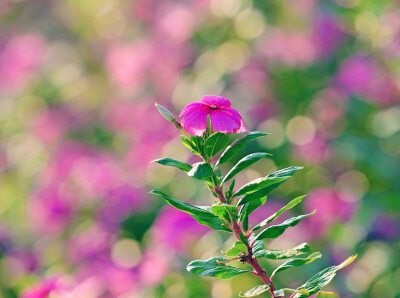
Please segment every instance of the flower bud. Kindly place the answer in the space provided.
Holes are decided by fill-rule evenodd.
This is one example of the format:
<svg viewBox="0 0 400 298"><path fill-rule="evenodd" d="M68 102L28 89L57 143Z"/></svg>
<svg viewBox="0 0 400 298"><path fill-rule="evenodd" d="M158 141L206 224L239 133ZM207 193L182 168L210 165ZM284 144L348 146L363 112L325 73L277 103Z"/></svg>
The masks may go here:
<svg viewBox="0 0 400 298"><path fill-rule="evenodd" d="M176 121L174 116L168 109L163 106L156 103L155 105L158 110L162 116L168 120L168 121L172 122Z"/></svg>

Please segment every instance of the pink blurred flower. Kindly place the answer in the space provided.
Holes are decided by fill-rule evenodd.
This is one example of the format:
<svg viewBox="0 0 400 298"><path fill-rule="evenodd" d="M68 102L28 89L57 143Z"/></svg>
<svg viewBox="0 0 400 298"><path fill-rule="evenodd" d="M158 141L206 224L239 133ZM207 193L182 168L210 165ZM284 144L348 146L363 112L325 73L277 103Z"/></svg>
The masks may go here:
<svg viewBox="0 0 400 298"><path fill-rule="evenodd" d="M302 159L312 164L317 164L325 162L329 159L331 155L331 151L329 145L325 139L320 136L315 136L311 141L304 145L300 146L296 146L296 154Z"/></svg>
<svg viewBox="0 0 400 298"><path fill-rule="evenodd" d="M64 190L64 192L55 185L51 185L37 191L36 192L30 202L28 211L35 231L41 234L57 234L63 231L69 223L73 216L74 212L74 201Z"/></svg>
<svg viewBox="0 0 400 298"><path fill-rule="evenodd" d="M207 116L210 115L212 127L216 131L227 133L238 133L248 131L248 130L239 112L229 107L232 105L229 100L223 97L217 96L205 95L200 102L193 102L187 105L181 112L180 117L183 117L181 123L184 129L189 133L196 136L201 136L207 128Z"/></svg>
<svg viewBox="0 0 400 298"><path fill-rule="evenodd" d="M58 279L56 278L52 278L50 279L46 279L42 281L28 289L22 292L21 297L22 298L48 298L52 292L58 288Z"/></svg>
<svg viewBox="0 0 400 298"><path fill-rule="evenodd" d="M320 56L326 58L333 54L343 42L345 38L345 34L340 25L338 21L332 17L326 15L322 15L313 20L313 26L312 39Z"/></svg>
<svg viewBox="0 0 400 298"><path fill-rule="evenodd" d="M98 225L95 225L82 232L78 234L73 235L70 239L67 240L67 253L70 260L72 264L82 264L90 262L94 259L99 258L107 258L110 253L111 246L115 239L115 237L109 233L102 227Z"/></svg>
<svg viewBox="0 0 400 298"><path fill-rule="evenodd" d="M157 19L159 28L161 31L160 33L169 39L176 42L182 42L188 39L191 35L194 29L194 23L196 19L194 13L192 9L185 5L167 2L162 5L162 11Z"/></svg>
<svg viewBox="0 0 400 298"><path fill-rule="evenodd" d="M203 235L208 229L207 227L199 224L189 215L173 208L168 206L165 206L158 215L153 225L152 230L153 241L159 246L164 247L170 251L178 253L182 253L186 252L189 245Z"/></svg>
<svg viewBox="0 0 400 298"><path fill-rule="evenodd" d="M336 137L341 131L343 129L344 123L342 120L347 110L347 106L348 102L346 96L343 91L331 87L323 90L317 94L315 99L313 101L311 106L313 113L313 117L315 120L319 131L325 138L329 138Z"/></svg>
<svg viewBox="0 0 400 298"><path fill-rule="evenodd" d="M336 223L348 221L352 216L355 210L354 204L348 202L341 197L335 190L327 188L322 188L311 191L304 200L304 207L307 212L317 211L314 215L309 217L305 223L313 236L315 237L319 237L326 233L331 226Z"/></svg>
<svg viewBox="0 0 400 298"><path fill-rule="evenodd" d="M350 95L356 95L361 96L368 100L383 104L390 104L399 102L399 90L392 78L386 72L377 62L368 57L364 57L360 55L354 55L343 61L335 79L336 85Z"/></svg>
<svg viewBox="0 0 400 298"><path fill-rule="evenodd" d="M272 28L267 40L259 44L259 49L260 53L266 56L270 61L270 63L281 63L293 67L299 67L313 63L317 57L317 51L316 46L312 40L310 32L288 32L279 28Z"/></svg>
<svg viewBox="0 0 400 298"><path fill-rule="evenodd" d="M145 41L141 41L133 44L116 46L111 49L107 55L107 68L111 77L118 85L125 86L132 86L134 87L139 85L144 81L150 61L151 53L151 44Z"/></svg>
<svg viewBox="0 0 400 298"><path fill-rule="evenodd" d="M152 252L147 252L143 257L139 267L139 273L141 282L145 285L156 285L160 283L169 270L169 262L162 251L158 253Z"/></svg>
<svg viewBox="0 0 400 298"><path fill-rule="evenodd" d="M25 35L22 35L15 37L7 43L6 47L0 53L0 89L14 89L20 86L24 81L28 75L36 71L42 60L43 54L45 51L45 44L43 38L38 35L29 34Z"/></svg>

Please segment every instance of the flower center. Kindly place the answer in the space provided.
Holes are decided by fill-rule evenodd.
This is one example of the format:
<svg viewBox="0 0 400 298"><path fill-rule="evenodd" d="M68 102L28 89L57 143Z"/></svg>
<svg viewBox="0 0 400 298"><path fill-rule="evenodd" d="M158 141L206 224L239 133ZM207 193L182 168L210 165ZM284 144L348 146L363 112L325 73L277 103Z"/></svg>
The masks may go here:
<svg viewBox="0 0 400 298"><path fill-rule="evenodd" d="M219 108L215 105L210 105L210 108L213 109L217 109Z"/></svg>

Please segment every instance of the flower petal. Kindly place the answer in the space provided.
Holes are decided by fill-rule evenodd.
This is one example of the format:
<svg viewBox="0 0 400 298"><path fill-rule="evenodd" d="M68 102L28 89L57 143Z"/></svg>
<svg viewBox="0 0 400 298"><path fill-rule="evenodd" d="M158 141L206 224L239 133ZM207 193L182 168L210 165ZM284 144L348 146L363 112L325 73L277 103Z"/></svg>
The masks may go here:
<svg viewBox="0 0 400 298"><path fill-rule="evenodd" d="M183 109L180 114L179 117L185 117L189 114L193 112L198 109L207 108L209 107L204 103L200 102L193 102L188 104L183 108Z"/></svg>
<svg viewBox="0 0 400 298"><path fill-rule="evenodd" d="M213 105L218 107L219 108L229 108L231 105L230 101L224 97L211 95L206 95L202 98L201 102L205 103L209 105Z"/></svg>
<svg viewBox="0 0 400 298"><path fill-rule="evenodd" d="M243 120L242 118L241 120L241 125L237 131L235 132L238 133L247 132L249 131L246 125Z"/></svg>
<svg viewBox="0 0 400 298"><path fill-rule="evenodd" d="M186 132L187 132L192 135L199 136L203 135L207 127L207 117L210 112L208 107L206 105L205 107L197 109L192 112L190 112L183 120L182 118L181 124Z"/></svg>
<svg viewBox="0 0 400 298"><path fill-rule="evenodd" d="M214 131L217 131L225 133L233 133L240 129L241 127L241 121L242 119L239 113L235 110L227 108L228 109L224 109L212 110L211 113L211 123L213 127Z"/></svg>

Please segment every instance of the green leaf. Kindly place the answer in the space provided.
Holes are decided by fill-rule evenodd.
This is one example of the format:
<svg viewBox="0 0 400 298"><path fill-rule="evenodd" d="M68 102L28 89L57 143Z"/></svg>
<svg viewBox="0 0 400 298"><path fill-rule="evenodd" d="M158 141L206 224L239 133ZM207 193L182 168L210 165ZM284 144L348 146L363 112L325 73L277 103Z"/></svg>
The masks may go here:
<svg viewBox="0 0 400 298"><path fill-rule="evenodd" d="M301 220L315 213L315 210L311 213L294 217L288 219L282 223L278 225L274 225L267 228L258 234L255 239L271 239L279 237L287 228L296 226Z"/></svg>
<svg viewBox="0 0 400 298"><path fill-rule="evenodd" d="M185 146L190 149L193 153L197 154L198 152L197 148L195 146L190 140L185 137L186 136L181 135L181 141L183 144Z"/></svg>
<svg viewBox="0 0 400 298"><path fill-rule="evenodd" d="M240 297L255 297L264 293L268 291L269 291L270 288L269 285L265 285L259 285L243 293L242 292L240 293L239 294Z"/></svg>
<svg viewBox="0 0 400 298"><path fill-rule="evenodd" d="M267 156L271 156L271 154L267 153L252 153L241 159L227 174L223 179L221 183L223 184L224 183L232 178L241 171L246 168L253 164L259 160Z"/></svg>
<svg viewBox="0 0 400 298"><path fill-rule="evenodd" d="M302 169L303 169L303 167L291 166L292 167L285 168L277 171L269 175L269 177L284 177L293 176L294 173Z"/></svg>
<svg viewBox="0 0 400 298"><path fill-rule="evenodd" d="M296 294L298 293L307 295L308 293L309 295L308 290L304 289L298 290L299 289L294 289L285 288L281 289L274 291L274 295L277 297L282 297L286 294L291 293Z"/></svg>
<svg viewBox="0 0 400 298"><path fill-rule="evenodd" d="M339 295L333 292L324 292L323 291L319 292L316 296L316 298L339 298Z"/></svg>
<svg viewBox="0 0 400 298"><path fill-rule="evenodd" d="M157 190L154 190L149 193L162 197L168 204L178 209L191 215L195 220L201 224L208 226L216 230L231 231L231 230L224 226L222 224L221 220L211 212L204 207L200 207L189 204L175 199L162 192Z"/></svg>
<svg viewBox="0 0 400 298"><path fill-rule="evenodd" d="M163 159L159 159L152 161L163 165L168 166L172 166L177 168L185 172L189 172L192 168L193 167L188 164L171 158L161 158Z"/></svg>
<svg viewBox="0 0 400 298"><path fill-rule="evenodd" d="M266 176L268 177L260 178L256 179L245 185L240 188L233 196L234 197L235 197L251 193L267 187L272 185L276 185L276 184L285 180L289 178L290 177L272 177ZM242 200L240 204L243 204Z"/></svg>
<svg viewBox="0 0 400 298"><path fill-rule="evenodd" d="M283 271L290 268L297 267L310 263L317 259L322 257L321 253L317 252L315 252L305 258L296 258L290 259L285 262L276 268L272 274L271 273L271 278L273 278L274 277L276 273Z"/></svg>
<svg viewBox="0 0 400 298"><path fill-rule="evenodd" d="M285 250L268 250L270 249L263 250L259 250L255 253L253 254L257 257L262 257L275 260L286 259L287 259L301 255L312 251L312 249L310 245L306 243L303 243L291 249Z"/></svg>
<svg viewBox="0 0 400 298"><path fill-rule="evenodd" d="M230 135L219 132L215 132L215 133L208 137L204 145L205 152L207 156L211 158L212 157L217 154L223 149L230 143Z"/></svg>
<svg viewBox="0 0 400 298"><path fill-rule="evenodd" d="M230 222L232 220L231 219L229 215L230 214L234 220L235 219L237 218L238 208L235 206L223 203L217 203L211 206L211 211L214 215L225 219Z"/></svg>
<svg viewBox="0 0 400 298"><path fill-rule="evenodd" d="M235 257L242 253L243 251L246 255L248 254L248 250L246 245L243 243L239 241L237 241L232 247L225 252L225 255L229 257Z"/></svg>
<svg viewBox="0 0 400 298"><path fill-rule="evenodd" d="M220 257L214 257L209 259L203 260L195 260L191 262L187 265L187 271L202 276L209 276L218 278L223 279L229 279L234 277L243 273L249 272L248 270L240 268L230 266L223 264L218 264L217 261L226 263L227 259Z"/></svg>
<svg viewBox="0 0 400 298"><path fill-rule="evenodd" d="M335 277L337 271L338 271L352 263L356 259L357 255L355 255L350 257L344 261L340 264L336 266L329 267L322 271L316 274L312 277L304 284L298 288L298 290L307 289L310 293L306 295L302 294L297 294L292 297L295 298L303 298L308 297L318 292L325 286L329 284L331 280Z"/></svg>
<svg viewBox="0 0 400 298"><path fill-rule="evenodd" d="M245 145L254 140L258 138L263 136L268 135L268 133L260 132L254 131L256 132L251 132L246 135L240 139L238 139L235 143L230 146L228 146L224 152L222 154L216 164L217 165L222 164L228 161L240 151Z"/></svg>
<svg viewBox="0 0 400 298"><path fill-rule="evenodd" d="M204 162L200 162L194 164L192 169L187 173L188 175L189 176L200 180L204 180L214 175L214 173L210 165L210 164Z"/></svg>
<svg viewBox="0 0 400 298"><path fill-rule="evenodd" d="M265 178L260 178L262 179L275 178L279 177L284 179L284 180L275 182L270 185L266 187L251 193L247 194L240 199L239 204L240 205L247 203L253 200L258 199L269 194L270 192L279 186L283 183L297 171L303 168L299 167L289 167L270 174Z"/></svg>
<svg viewBox="0 0 400 298"><path fill-rule="evenodd" d="M243 229L246 230L248 229L248 219L249 215L253 212L259 207L266 203L267 199L267 197L266 196L258 199L252 200L251 202L247 203L240 209L239 216L240 219L243 223Z"/></svg>
<svg viewBox="0 0 400 298"><path fill-rule="evenodd" d="M232 180L232 182L226 191L225 194L227 199L231 198L231 197L233 193L233 189L235 185L235 180Z"/></svg>
<svg viewBox="0 0 400 298"><path fill-rule="evenodd" d="M260 251L264 249L264 241L260 240L256 240L253 245L252 250L254 254L255 254Z"/></svg>
<svg viewBox="0 0 400 298"><path fill-rule="evenodd" d="M301 196L292 200L286 205L275 213L257 225L253 228L253 231L258 229L266 225L276 219L283 213L288 210L299 204L305 196Z"/></svg>

